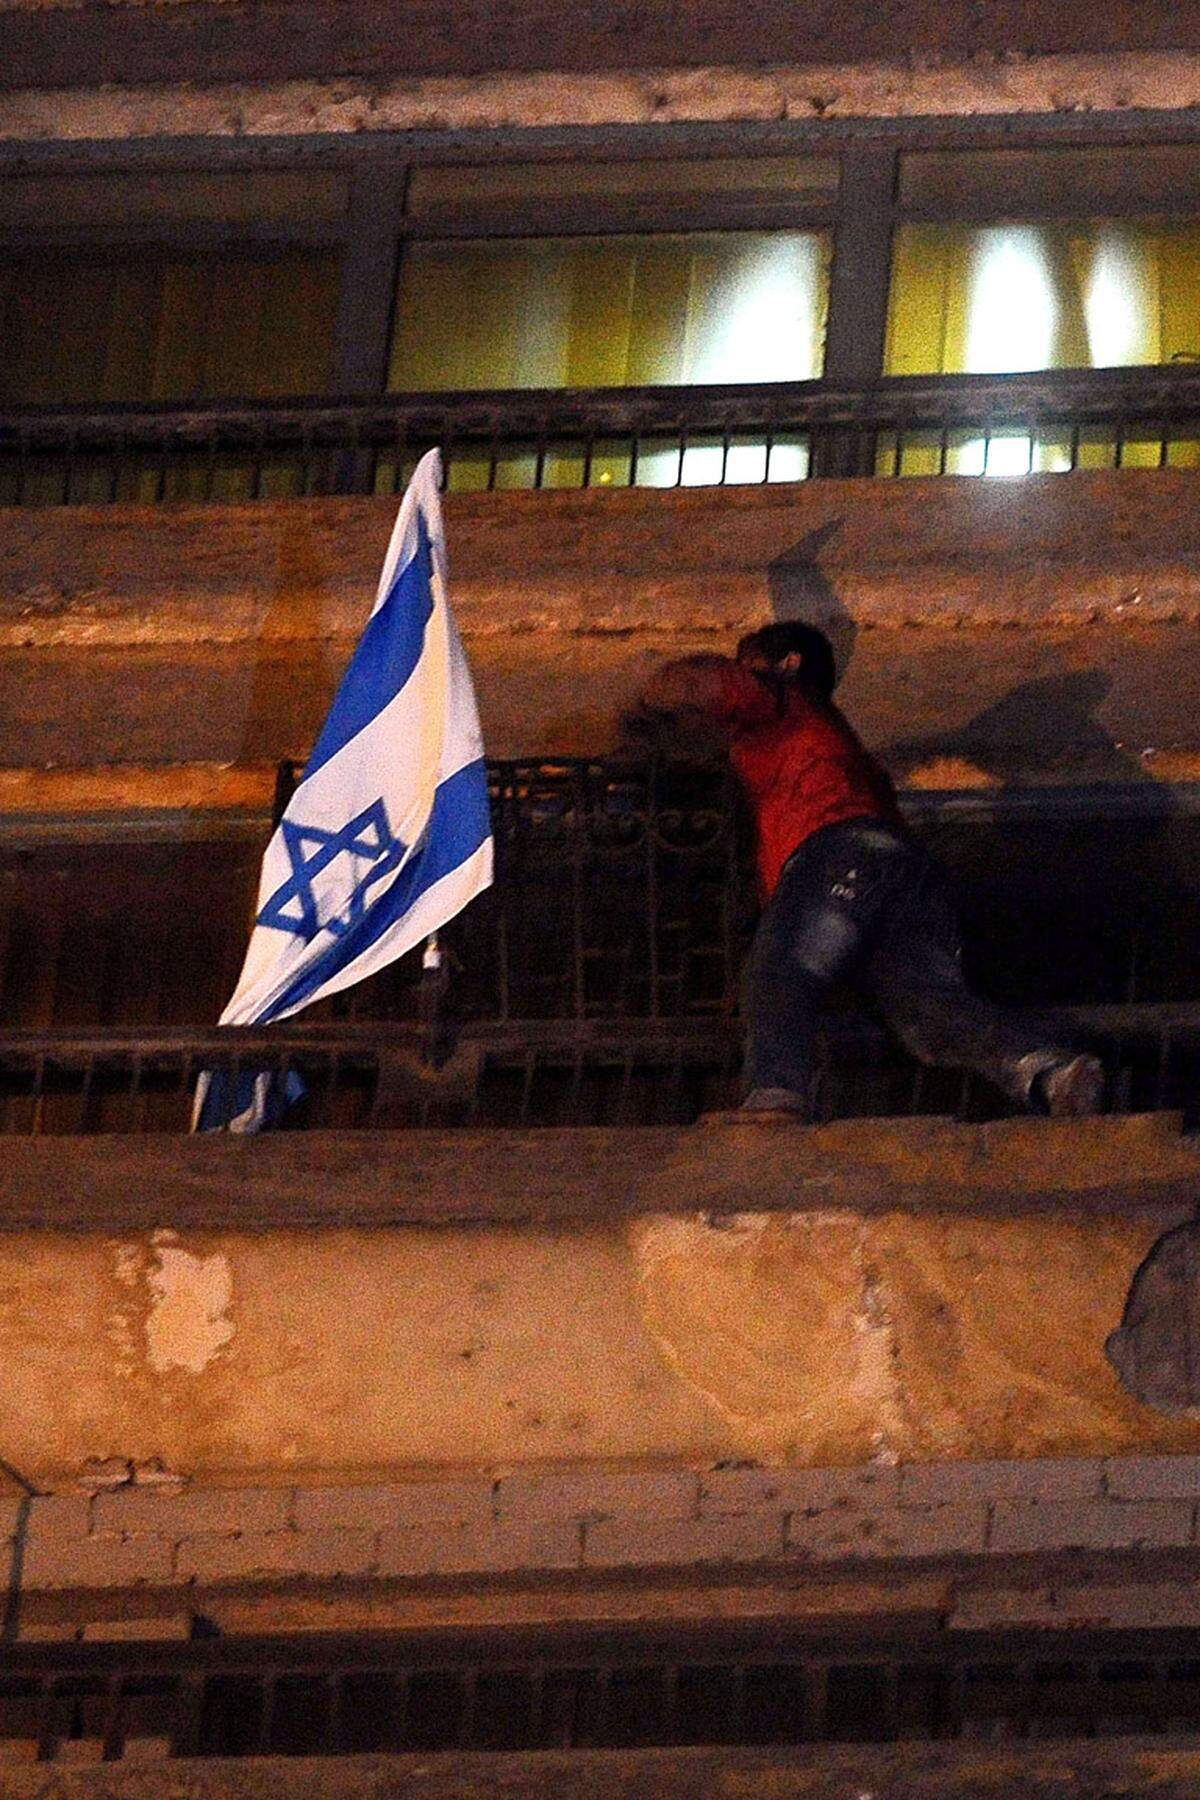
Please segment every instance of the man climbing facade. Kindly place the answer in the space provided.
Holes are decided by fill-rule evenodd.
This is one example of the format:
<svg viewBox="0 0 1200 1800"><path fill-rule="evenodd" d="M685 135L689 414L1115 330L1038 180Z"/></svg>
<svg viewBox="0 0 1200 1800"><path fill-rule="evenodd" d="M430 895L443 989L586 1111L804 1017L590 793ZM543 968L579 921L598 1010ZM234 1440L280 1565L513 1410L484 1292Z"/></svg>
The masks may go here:
<svg viewBox="0 0 1200 1800"><path fill-rule="evenodd" d="M754 815L758 875L765 903L746 971L746 1110L809 1113L812 1108L821 1010L830 988L846 981L872 999L905 1047L922 1062L977 1071L1027 1109L1062 1116L1094 1113L1103 1101L1103 1075L1098 1059L1052 1043L967 986L958 921L944 872L902 823L891 782L832 701L837 672L829 639L812 625L779 622L742 638L735 659L704 653L667 663L650 678L635 714L641 732L720 738Z"/></svg>

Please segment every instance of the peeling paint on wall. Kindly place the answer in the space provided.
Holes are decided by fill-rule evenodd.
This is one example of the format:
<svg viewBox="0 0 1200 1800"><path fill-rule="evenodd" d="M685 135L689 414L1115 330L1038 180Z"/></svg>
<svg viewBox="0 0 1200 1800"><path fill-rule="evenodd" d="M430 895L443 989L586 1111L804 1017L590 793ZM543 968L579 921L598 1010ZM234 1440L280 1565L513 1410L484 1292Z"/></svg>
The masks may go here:
<svg viewBox="0 0 1200 1800"><path fill-rule="evenodd" d="M181 1248L174 1233L158 1232L153 1237L154 1261L147 1274L150 1303L145 1325L147 1355L152 1370L161 1374L176 1367L198 1376L233 1338L234 1326L228 1315L234 1293L229 1259L224 1254L200 1255Z"/></svg>

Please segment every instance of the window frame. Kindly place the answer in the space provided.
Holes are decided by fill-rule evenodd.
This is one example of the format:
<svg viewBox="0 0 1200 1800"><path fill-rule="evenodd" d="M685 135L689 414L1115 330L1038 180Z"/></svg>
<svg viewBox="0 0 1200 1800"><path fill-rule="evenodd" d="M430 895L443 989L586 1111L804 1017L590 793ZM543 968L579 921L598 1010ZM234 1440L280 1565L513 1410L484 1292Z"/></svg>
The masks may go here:
<svg viewBox="0 0 1200 1800"><path fill-rule="evenodd" d="M167 250L320 248L340 251L341 276L329 399L385 399L400 255L409 240L699 230L832 229L824 387L863 386L882 380L894 230L900 222L988 222L955 208L905 209L900 204L900 157L907 152L1074 149L1200 145L1200 128L1193 118L1129 112L1116 114L826 122L817 121L408 133L385 139L262 140L258 142L143 141L136 143L11 145L0 148L0 176L45 172L136 176L149 173L336 172L349 176L348 204L341 219L142 220L125 225L75 223L30 233L0 226L0 252L150 246ZM585 155L604 161L803 155L836 156L841 167L836 201L796 199L743 207L708 194L691 201L643 196L612 208L593 197L521 204L518 208L466 206L438 220L411 218L404 205L412 169L489 161L569 162ZM1081 193L1041 216L1095 216L1096 201ZM1139 196L1124 215L1146 210Z"/></svg>

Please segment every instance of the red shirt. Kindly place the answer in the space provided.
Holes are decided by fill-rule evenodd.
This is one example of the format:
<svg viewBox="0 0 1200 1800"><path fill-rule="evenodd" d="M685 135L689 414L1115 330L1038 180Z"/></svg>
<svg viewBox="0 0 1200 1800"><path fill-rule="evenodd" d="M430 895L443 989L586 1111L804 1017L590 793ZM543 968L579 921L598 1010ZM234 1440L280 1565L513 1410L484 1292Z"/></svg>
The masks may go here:
<svg viewBox="0 0 1200 1800"><path fill-rule="evenodd" d="M772 894L787 860L802 842L827 825L868 817L901 827L894 789L885 771L865 750L847 721L833 703L821 703L793 686L787 690L782 713L773 690L732 659L704 653L667 663L655 674L642 695L643 704L654 712L698 712L728 733L730 759L751 804L756 824L758 872L765 896Z"/></svg>

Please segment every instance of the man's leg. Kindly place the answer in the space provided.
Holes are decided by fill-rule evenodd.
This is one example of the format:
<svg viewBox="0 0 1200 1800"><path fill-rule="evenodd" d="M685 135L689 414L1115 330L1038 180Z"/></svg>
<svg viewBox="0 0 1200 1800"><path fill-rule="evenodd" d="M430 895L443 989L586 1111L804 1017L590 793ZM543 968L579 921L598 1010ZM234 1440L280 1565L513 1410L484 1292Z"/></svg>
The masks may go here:
<svg viewBox="0 0 1200 1800"><path fill-rule="evenodd" d="M864 939L887 881L882 865L890 863L892 847L885 837L875 845L857 824L829 828L801 847L785 868L778 888L763 913L747 965L744 981L744 1012L747 1020L746 1107L750 1110L786 1109L812 1113L820 1014L830 987L848 974L861 955Z"/></svg>
<svg viewBox="0 0 1200 1800"><path fill-rule="evenodd" d="M1097 1059L1050 1040L1046 1034L1022 1025L1003 1008L975 993L966 983L956 910L941 872L932 860L924 858L895 901L864 971L863 981L905 1047L922 1062L939 1066L960 1067L980 1073L1025 1108L1061 1115L1095 1113L1103 1101L1103 1072Z"/></svg>

